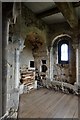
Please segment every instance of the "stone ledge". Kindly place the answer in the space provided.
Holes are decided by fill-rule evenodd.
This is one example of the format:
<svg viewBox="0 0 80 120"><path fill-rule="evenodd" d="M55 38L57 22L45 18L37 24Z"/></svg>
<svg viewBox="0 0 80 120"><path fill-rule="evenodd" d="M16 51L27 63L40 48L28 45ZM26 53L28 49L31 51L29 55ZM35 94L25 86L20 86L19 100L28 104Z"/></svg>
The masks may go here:
<svg viewBox="0 0 80 120"><path fill-rule="evenodd" d="M50 81L52 82L47 83L46 87L47 85L47 88L51 88L55 90L56 91L61 91L68 94L71 93L72 94L79 95L80 93L80 87L75 85L70 84L65 82L54 81Z"/></svg>

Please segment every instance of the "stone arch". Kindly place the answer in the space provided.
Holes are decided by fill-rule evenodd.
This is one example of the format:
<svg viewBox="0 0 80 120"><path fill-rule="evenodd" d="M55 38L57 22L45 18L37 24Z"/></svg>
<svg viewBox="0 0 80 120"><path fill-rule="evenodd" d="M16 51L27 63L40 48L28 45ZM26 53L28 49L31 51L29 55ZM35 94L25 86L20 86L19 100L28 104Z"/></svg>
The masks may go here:
<svg viewBox="0 0 80 120"><path fill-rule="evenodd" d="M63 30L56 32L51 35L50 40L48 43L48 49L50 52L50 47L52 46L52 42L53 44L55 39L56 41L56 37L60 35L64 35L63 36L65 35L71 37L73 37L73 32L69 30L70 31L66 30Z"/></svg>
<svg viewBox="0 0 80 120"><path fill-rule="evenodd" d="M62 40L62 38L66 37L68 39L70 40L71 43L73 42L70 35L67 34L59 34L58 36L54 37L54 38L51 44L51 48L50 48L50 79L53 80L53 71L55 70L53 68L55 64L58 65L58 61L54 64L55 59L54 59L53 52L55 52L56 51L53 46L55 46L55 43L57 45L57 44L60 40ZM58 57L58 56L57 56ZM58 59L58 58L57 59Z"/></svg>
<svg viewBox="0 0 80 120"><path fill-rule="evenodd" d="M21 39L21 44L24 44L21 46L25 46L26 47L22 49L22 52L24 49L24 52L27 46L29 48L30 48L32 55L34 59L34 66L35 68L39 68L39 73L41 71L40 67L41 69L41 60L43 59L47 59L47 57L44 57L47 56L46 41L46 33L43 29L43 31L36 27L32 26L33 27L26 27L25 30L25 34L23 34L24 30L21 34L22 40ZM45 56L44 55L45 53Z"/></svg>
<svg viewBox="0 0 80 120"><path fill-rule="evenodd" d="M34 41L35 44L35 42L40 45L43 45L41 44L46 43L46 35L45 31L40 30L39 28L35 27L31 26L33 27L27 27L25 37L25 45L27 41L32 42L30 43L31 45Z"/></svg>
<svg viewBox="0 0 80 120"><path fill-rule="evenodd" d="M54 37L52 41L51 46L53 46L56 41L57 40L63 37L66 37L71 39L71 36L67 34L58 34L58 35Z"/></svg>

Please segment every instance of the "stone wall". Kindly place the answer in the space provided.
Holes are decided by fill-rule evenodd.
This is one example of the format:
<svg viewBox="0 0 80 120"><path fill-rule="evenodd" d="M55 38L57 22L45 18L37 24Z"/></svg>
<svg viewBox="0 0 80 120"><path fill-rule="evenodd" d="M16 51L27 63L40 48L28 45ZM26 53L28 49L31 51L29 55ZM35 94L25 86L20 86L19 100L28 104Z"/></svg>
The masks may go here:
<svg viewBox="0 0 80 120"><path fill-rule="evenodd" d="M80 87L80 39L79 41L79 47L78 56L79 54L78 59L79 64L78 69L79 75L78 76L78 80L79 82L78 83Z"/></svg>
<svg viewBox="0 0 80 120"><path fill-rule="evenodd" d="M29 67L29 61L32 59L34 59L35 64L35 68L38 68L39 70L40 72L41 70L40 71L41 67L41 63L42 59L46 59L48 64L47 53L47 48L46 44L48 37L47 38L48 34L48 26L42 21L37 18L34 13L25 6L24 5L23 3L21 7L22 8L21 11L21 17L20 15L17 19L17 22L15 26L14 27L14 32L15 30L17 34L20 33L20 34L23 38L25 42L25 45L27 49L27 52L26 49L24 50L23 51L21 54L21 61L24 61L24 63L28 64ZM40 37L41 35L42 39L42 44L44 44L38 47L40 48L33 50L32 46L30 49L31 51L28 50L29 46L31 46L31 43L28 42L27 37L27 35L31 32L37 33ZM25 56L24 58L24 54L26 54ZM24 60L22 60L23 57ZM20 32L19 30L20 28ZM22 62L21 63L22 65Z"/></svg>
<svg viewBox="0 0 80 120"><path fill-rule="evenodd" d="M42 37L42 39L43 45L41 46L40 47L37 51L36 49L36 53L35 50L32 50L32 48L29 48L33 51L28 52L29 51L24 50L23 49L23 53L21 53L21 56L24 58L24 60L23 59L24 63L28 61L27 60L29 61L29 59L33 59L31 53L32 55L33 53L33 57L35 57L34 59L36 59L35 62L38 61L38 65L40 66L39 64L41 63L39 62L42 58L44 55L44 59L47 54L47 48L46 44L48 37L47 38L48 34L48 26L42 21L37 18L34 13L25 6L24 7L24 3L22 3L21 6L21 13L17 18L16 23L11 30L13 33L13 34L17 35L16 34L22 37L27 44L24 46L28 47L26 46L32 46L28 43L27 43L28 42L27 37L27 35L31 32L37 33L38 35ZM27 52L27 55L24 57L23 56L24 53L25 55L25 51ZM38 60L37 58L36 60L37 56L39 56ZM36 62L35 65L37 64ZM30 56L29 54L30 52ZM27 58L26 60L25 58ZM28 57L27 56L28 54ZM22 59L21 60L22 62Z"/></svg>
<svg viewBox="0 0 80 120"><path fill-rule="evenodd" d="M21 6L21 13L17 18L16 23L13 27L12 32L15 34L17 34L23 37L24 39L25 40L28 33L31 32L35 32L40 34L41 32L41 35L43 31L46 36L48 31L48 26L42 21L38 19L34 13L30 10L22 3Z"/></svg>
<svg viewBox="0 0 80 120"><path fill-rule="evenodd" d="M6 65L7 69L6 78L6 84L5 84L7 87L6 91L6 95L5 102L6 100L5 110L6 108L5 112L8 111L14 110L15 112L18 108L19 102L19 82L20 78L19 77L20 72L20 67L24 66L22 65L27 66L27 64L29 68L29 61L31 60L35 60L35 64L39 65L40 67L40 61L44 55L45 58L46 54L46 46L44 44L35 52L32 51L32 48L30 44L25 45L26 47L21 51L20 45L25 43L22 42L26 41L27 38L26 37L28 33L32 31L32 32L36 32L40 35L42 35L45 40L42 42L45 43L44 41L46 41L46 31L47 27L43 23L36 19L35 15L29 10L28 9L23 7L22 10L22 14L19 14L17 17L16 22L15 24L11 24L8 32L11 37L11 38L10 42L8 36L6 35L4 36L8 38L6 39L5 39L7 43L6 50ZM29 22L32 18L33 24ZM37 54L39 56L37 60ZM34 55L35 53L36 55ZM37 64L36 62L37 61Z"/></svg>
<svg viewBox="0 0 80 120"><path fill-rule="evenodd" d="M70 35L68 36L73 36L73 34L72 30L68 24L69 23L64 23L66 22L62 23L58 23L51 25L47 26L49 27L48 37L48 41L47 42L48 48L50 48L52 44L53 41L54 43L54 38L58 36L58 35L65 34Z"/></svg>
<svg viewBox="0 0 80 120"><path fill-rule="evenodd" d="M52 63L53 69L52 73L53 75L52 79L55 80L62 81L66 82L71 83L73 84L76 80L76 53L71 44L70 42L69 47L69 64L64 64L62 65L58 63L58 43L57 45L58 40L55 45L53 44L51 56L52 54L52 58L53 57L50 62Z"/></svg>
<svg viewBox="0 0 80 120"><path fill-rule="evenodd" d="M3 75L2 80L2 114L3 118L7 116L12 109L13 109L14 112L17 111L19 102L19 95L18 86L16 89L16 80L18 83L16 76L16 61L17 63L16 59L17 61L16 57L17 59L16 55L16 51L18 48L19 43L15 42L17 43L13 43L12 37L10 29L10 26L13 26L12 18L11 14L8 14L12 12L12 10L11 12L12 8L8 8L7 10L7 5L8 5L7 3L3 3L3 4L2 8L3 7L2 11L3 9L3 13L2 20L3 18L2 27L2 34L3 44L2 42L3 46L2 44L3 48L3 51L2 55L3 53L2 60L3 67L2 70L3 68L2 75ZM11 36L11 41L9 41L9 37ZM10 4L13 5L13 3ZM16 41L18 40L17 38ZM18 64L19 66L19 61Z"/></svg>
<svg viewBox="0 0 80 120"><path fill-rule="evenodd" d="M18 15L16 19L16 23L11 25L10 30L11 31L7 31L13 36L11 37L16 36L16 38L13 38L12 43L8 43L8 45L5 50L6 52L7 50L6 59L4 55L4 61L2 62L6 64L4 65L3 66L4 71L3 69L4 74L3 81L3 102L4 105L3 106L5 110L4 110L3 114L8 110L13 108L14 109L16 110L18 108L19 100L19 79L19 68L23 66L28 66L29 68L29 62L30 60L34 60L35 64L35 68L39 68L38 69L41 74L41 70L42 60L46 60L48 70L46 74L48 75L47 77L49 78L50 71L49 73L50 67L50 58L49 53L48 53L52 44L53 39L58 35L63 33L68 34L71 36L73 35L73 34L68 24L60 24L54 25L50 27L46 25L43 21L41 21L37 18L36 17L34 13L25 6L24 6L22 2L21 7L21 14ZM30 32L34 32L38 34L42 37L42 45L37 48L38 49L33 49L31 45L32 43L25 45L25 47L21 52L20 48L20 44L21 45L23 41L27 41L26 43L28 42L27 40L27 36ZM65 74L66 78L70 75L69 74L73 77L69 79L72 84L75 80L75 65L74 67L75 61L75 52L73 48L71 46L71 60L69 65L64 65L63 70L63 74ZM52 72L53 76L58 77L61 77L61 68L56 64L57 58L57 52L55 52L57 49L57 47L54 47L53 51L54 63L54 68ZM7 28L4 24L6 20L6 19L3 20L5 20L3 24L3 38L6 44L7 44L8 37L6 32ZM16 51L20 53L18 55L16 52ZM4 13L4 18L5 18L5 14ZM18 60L17 62L17 58L18 56ZM17 66L18 64L18 68L17 70ZM17 38L19 37L20 39ZM80 53L80 48L79 51ZM79 58L80 60L80 55ZM4 30L5 28L5 32ZM19 65L20 63L20 67ZM58 78L60 79L62 78ZM16 87L17 85L17 89ZM18 3L17 4L18 6ZM4 46L5 48L5 45ZM80 66L80 63L79 64ZM72 73L69 73L70 72ZM55 76L56 75L58 76ZM80 78L80 75L79 76Z"/></svg>
<svg viewBox="0 0 80 120"><path fill-rule="evenodd" d="M20 66L21 68L26 67L30 68L30 61L34 61L34 58L32 52L32 48L31 50L30 46L26 46L20 54Z"/></svg>
<svg viewBox="0 0 80 120"><path fill-rule="evenodd" d="M38 19L34 13L25 6L22 4L22 14L21 12L22 17L24 20L24 25L27 27L32 27L30 26L35 27L41 30L42 31L48 31L48 26L42 21ZM27 30L26 33L28 32Z"/></svg>
<svg viewBox="0 0 80 120"><path fill-rule="evenodd" d="M2 115L2 19L0 19L0 29L1 27L0 34L0 107L1 105L0 110L0 118ZM0 2L0 18L2 18L2 2Z"/></svg>
<svg viewBox="0 0 80 120"><path fill-rule="evenodd" d="M47 49L48 47L48 51L51 46L53 39L58 35L63 34L67 34L71 36L73 36L73 32L69 25L67 23L57 24L53 24L52 26L48 26L42 21L41 21L37 18L36 17L34 13L25 6L24 5L25 4L22 4L21 8L22 6L21 17L20 15L17 19L17 24L18 25L14 26L14 28L17 32L18 34L18 32L22 34L21 35L24 39L24 41L27 40L26 37L30 32L37 32L39 34L44 34L46 43L46 46L45 44L38 49L39 50L33 51L32 49L32 53L35 61L35 65L37 65L35 67L39 68L39 72L40 70L41 64L41 60L46 58L48 65L47 63L48 69L48 77L49 79L49 75L50 71L49 73L50 61L49 54L47 54ZM73 60L70 61L69 67L68 65L63 67L66 67L64 68L63 68L63 72L64 74L66 70L67 75L65 75L66 78L69 74L69 76L68 80L69 78L72 84L74 80L75 82L76 77L75 66L74 67L75 61L76 58L75 57L75 52L73 48L71 48L73 52L71 56L71 60L72 59L74 58L74 62ZM54 68L60 70L58 71L56 71L60 74L58 75L61 75L61 72L60 71L61 71L59 66L56 66L56 63L55 65L56 67ZM55 75L56 70L54 73ZM47 57L44 57L45 56Z"/></svg>
<svg viewBox="0 0 80 120"><path fill-rule="evenodd" d="M15 80L16 68L16 61L15 63L16 59L16 55L14 54L16 54L15 47L13 45L9 44L8 46L9 47L5 49L8 49L7 56L7 103L6 110L9 110L11 108L18 109L19 95L19 94L16 88L16 81L17 77Z"/></svg>

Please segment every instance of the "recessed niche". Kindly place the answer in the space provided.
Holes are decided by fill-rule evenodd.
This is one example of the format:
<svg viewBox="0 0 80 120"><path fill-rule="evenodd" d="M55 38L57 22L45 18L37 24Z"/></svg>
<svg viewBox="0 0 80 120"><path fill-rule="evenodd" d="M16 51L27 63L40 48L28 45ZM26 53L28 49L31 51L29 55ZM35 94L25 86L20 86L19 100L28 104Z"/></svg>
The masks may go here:
<svg viewBox="0 0 80 120"><path fill-rule="evenodd" d="M42 64L46 64L46 60L42 60Z"/></svg>
<svg viewBox="0 0 80 120"><path fill-rule="evenodd" d="M34 68L34 61L30 61L30 68Z"/></svg>

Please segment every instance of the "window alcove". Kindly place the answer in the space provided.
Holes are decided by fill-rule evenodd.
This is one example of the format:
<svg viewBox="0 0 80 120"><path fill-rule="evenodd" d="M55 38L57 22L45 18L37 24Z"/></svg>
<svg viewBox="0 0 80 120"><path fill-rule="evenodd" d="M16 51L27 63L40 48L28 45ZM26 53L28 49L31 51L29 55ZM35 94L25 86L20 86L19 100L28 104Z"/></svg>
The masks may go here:
<svg viewBox="0 0 80 120"><path fill-rule="evenodd" d="M58 42L58 63L61 64L68 64L69 62L69 44L68 40L62 40Z"/></svg>

